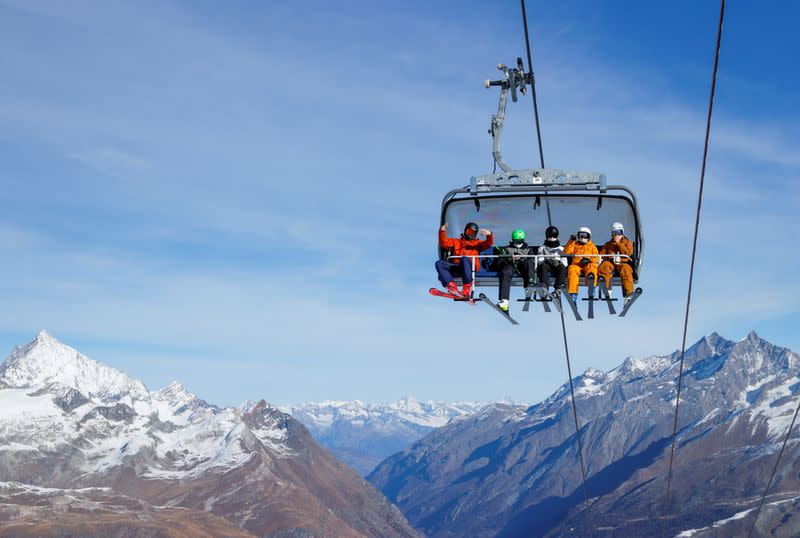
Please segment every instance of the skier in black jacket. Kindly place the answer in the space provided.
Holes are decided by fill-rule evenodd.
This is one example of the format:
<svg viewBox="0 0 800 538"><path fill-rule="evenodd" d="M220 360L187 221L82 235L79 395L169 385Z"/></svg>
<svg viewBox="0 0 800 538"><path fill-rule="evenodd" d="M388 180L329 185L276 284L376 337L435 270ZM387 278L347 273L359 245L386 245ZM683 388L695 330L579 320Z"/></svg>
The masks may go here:
<svg viewBox="0 0 800 538"><path fill-rule="evenodd" d="M535 259L531 257L524 257L536 254L537 247L529 246L525 241L526 233L521 229L517 229L512 232L511 242L506 246L494 246L494 254L502 257L495 258L492 268L499 274L499 301L496 306L507 313L509 309L510 290L512 278L515 272L522 276L524 285L527 289L531 285L535 274Z"/></svg>
<svg viewBox="0 0 800 538"><path fill-rule="evenodd" d="M539 260L538 269L538 275L539 281L547 290L549 277L553 276L555 280L555 290L559 291L566 281L566 257L562 257L563 255L564 247L560 245L559 238L559 229L551 225L545 230L545 240L542 246L538 250L537 254L551 256Z"/></svg>

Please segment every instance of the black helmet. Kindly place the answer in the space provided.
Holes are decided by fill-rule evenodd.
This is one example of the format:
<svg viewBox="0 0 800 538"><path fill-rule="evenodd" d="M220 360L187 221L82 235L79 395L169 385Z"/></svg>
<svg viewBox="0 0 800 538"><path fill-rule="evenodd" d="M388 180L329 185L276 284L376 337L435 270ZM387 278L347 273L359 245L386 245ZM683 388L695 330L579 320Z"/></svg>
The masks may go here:
<svg viewBox="0 0 800 538"><path fill-rule="evenodd" d="M557 227L551 225L546 228L545 235L546 239L554 238L558 238L559 234L559 231Z"/></svg>
<svg viewBox="0 0 800 538"><path fill-rule="evenodd" d="M465 238L470 239L476 239L479 229L477 224L473 222L468 222L465 227L463 234Z"/></svg>

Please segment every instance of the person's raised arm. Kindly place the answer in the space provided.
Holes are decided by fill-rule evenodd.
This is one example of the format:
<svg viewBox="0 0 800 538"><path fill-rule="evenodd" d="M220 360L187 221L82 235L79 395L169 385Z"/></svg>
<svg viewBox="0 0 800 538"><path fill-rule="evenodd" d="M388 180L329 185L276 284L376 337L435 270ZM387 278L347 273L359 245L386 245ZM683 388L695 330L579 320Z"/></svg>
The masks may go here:
<svg viewBox="0 0 800 538"><path fill-rule="evenodd" d="M447 237L446 230L448 226L448 223L446 223L439 229L439 244L442 248L447 249L453 249L454 245L454 239Z"/></svg>
<svg viewBox="0 0 800 538"><path fill-rule="evenodd" d="M477 250L481 252L493 246L493 236L492 232L487 229L481 229L481 232L485 234L485 239L479 242Z"/></svg>

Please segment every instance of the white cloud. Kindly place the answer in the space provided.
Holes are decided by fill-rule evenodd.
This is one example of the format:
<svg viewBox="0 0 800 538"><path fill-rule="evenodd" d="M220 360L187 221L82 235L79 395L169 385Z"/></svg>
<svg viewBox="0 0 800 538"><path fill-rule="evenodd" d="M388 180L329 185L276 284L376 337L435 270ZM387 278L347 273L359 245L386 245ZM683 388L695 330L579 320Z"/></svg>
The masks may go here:
<svg viewBox="0 0 800 538"><path fill-rule="evenodd" d="M53 175L9 168L3 175L18 182L0 237L7 263L1 270L6 300L0 328L32 334L44 325L66 339L103 339L159 348L141 355L184 367L190 350L201 348L221 361L204 363L210 377L227 368L263 373L265 392L285 401L331 397L387 399L409 392L432 398L486 397L494 393L533 401L560 383L566 375L556 319L536 312L520 317L524 325L515 332L486 307L467 308L429 299L425 289L436 284L432 267L440 196L490 168L490 141L485 131L497 97L479 87L501 55L518 51L517 39L505 35L491 47L468 22L395 20L416 30L387 43L384 30L353 14L323 13L305 23L315 30L292 36L294 21L270 17L271 31L253 33L167 5L156 8L114 3L62 4L3 2L26 17L28 34L53 36L41 47L21 42L17 33L2 31L0 65L11 75L0 96L0 135L34 151ZM672 351L679 343L705 110L681 101L615 64L585 64L578 43L562 49L546 41L547 52L539 69L545 147L549 166L603 171L638 190L648 241L643 296L627 320L605 320L569 324L575 373L589 366L611 368L625 355ZM746 122L724 108L714 123L692 332L699 335L746 318L756 325L792 308L790 300L770 286L751 303L734 290L771 283L776 271L769 260L776 251L790 267L799 259L784 243L794 223L798 192L761 176L764 167L797 176L797 137L782 125ZM537 163L528 98L510 107L505 150L510 162L526 167ZM532 343L531 354L492 352L492 343L513 338ZM129 351L110 355L136 366ZM315 26L327 16L336 16L338 24ZM386 61L388 49L399 62ZM177 345L181 352L158 351Z"/></svg>

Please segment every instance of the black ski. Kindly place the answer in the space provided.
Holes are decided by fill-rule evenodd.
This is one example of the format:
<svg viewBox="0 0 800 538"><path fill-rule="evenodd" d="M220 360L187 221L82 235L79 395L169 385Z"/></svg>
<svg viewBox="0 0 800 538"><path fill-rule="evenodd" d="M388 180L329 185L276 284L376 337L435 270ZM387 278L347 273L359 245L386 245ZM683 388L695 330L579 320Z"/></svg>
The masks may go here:
<svg viewBox="0 0 800 538"><path fill-rule="evenodd" d="M557 289L552 292L548 294L554 306L559 313L563 313L563 309L560 298L560 293Z"/></svg>
<svg viewBox="0 0 800 538"><path fill-rule="evenodd" d="M630 308L633 304L643 292L642 288L636 288L631 297L625 305L621 312L620 311L619 317L624 317L627 313Z"/></svg>
<svg viewBox="0 0 800 538"><path fill-rule="evenodd" d="M534 289L530 287L525 288L525 295L523 309L524 312L528 312L530 307L530 303L533 301Z"/></svg>
<svg viewBox="0 0 800 538"><path fill-rule="evenodd" d="M572 297L567 293L567 286L562 286L560 293L561 297L565 299L570 306L577 321L581 321L582 318L579 312L576 304Z"/></svg>
<svg viewBox="0 0 800 538"><path fill-rule="evenodd" d="M609 315L616 315L616 311L613 305L613 301L615 301L610 294L610 289L606 286L606 282L604 278L600 276L598 287L598 299L606 301L609 311Z"/></svg>
<svg viewBox="0 0 800 538"><path fill-rule="evenodd" d="M588 299L589 303L588 306L588 313L587 317L590 319L594 319L594 309L593 305L594 301L595 281L594 276L590 273L588 280Z"/></svg>
<svg viewBox="0 0 800 538"><path fill-rule="evenodd" d="M546 286L542 284L538 284L534 289L534 295L540 297L543 307L544 311L547 313L552 312L549 305L550 299Z"/></svg>
<svg viewBox="0 0 800 538"><path fill-rule="evenodd" d="M489 305L499 313L511 323L514 325L518 325L518 322L515 320L507 313L502 310L484 294L480 293L479 297L481 301Z"/></svg>

